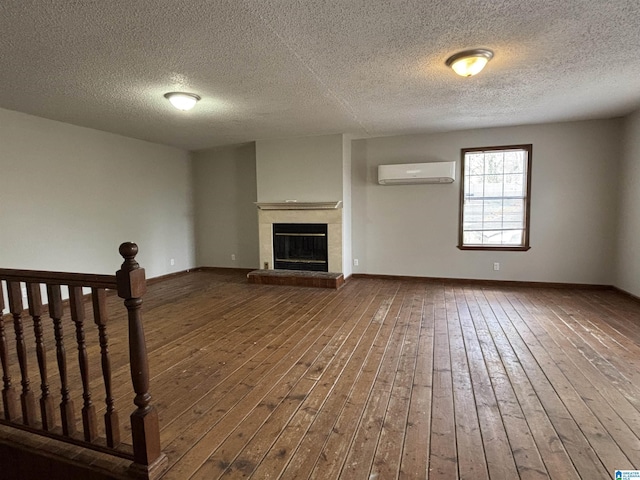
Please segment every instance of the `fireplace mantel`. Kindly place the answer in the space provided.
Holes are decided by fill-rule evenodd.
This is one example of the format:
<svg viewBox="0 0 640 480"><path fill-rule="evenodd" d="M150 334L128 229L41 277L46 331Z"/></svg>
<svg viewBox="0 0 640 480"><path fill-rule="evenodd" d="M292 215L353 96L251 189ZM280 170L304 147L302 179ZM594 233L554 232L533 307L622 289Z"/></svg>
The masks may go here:
<svg viewBox="0 0 640 480"><path fill-rule="evenodd" d="M263 210L334 210L342 207L342 201L324 202L307 202L287 201L285 202L255 202L258 209Z"/></svg>

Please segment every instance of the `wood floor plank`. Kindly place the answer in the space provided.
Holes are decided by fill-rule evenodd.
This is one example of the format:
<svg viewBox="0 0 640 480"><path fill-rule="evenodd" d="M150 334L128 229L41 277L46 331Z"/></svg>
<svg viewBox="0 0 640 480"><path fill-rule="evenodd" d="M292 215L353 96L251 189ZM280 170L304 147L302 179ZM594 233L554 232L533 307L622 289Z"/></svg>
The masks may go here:
<svg viewBox="0 0 640 480"><path fill-rule="evenodd" d="M316 463L329 459L324 455L322 446L327 444L326 438L333 432L340 432L337 422L346 400L353 392L353 388L359 377L362 367L371 351L373 342L379 333L384 318L388 313L397 289L392 290L382 289L361 316L360 320L366 322L366 330L359 339L352 355L344 361L340 373L336 372L333 377L326 378L321 387L314 394L307 397L293 418L282 430L271 449L272 454L268 455L254 473L252 478L279 478L284 470L289 469L287 475L293 475L294 471L303 478L302 470L310 471ZM340 452L332 452L331 459L338 463L344 458ZM325 464L323 471L329 469Z"/></svg>
<svg viewBox="0 0 640 480"><path fill-rule="evenodd" d="M317 328L307 332L300 330L303 337L288 348L283 349L284 355L253 383L239 386L238 396L224 396L224 408L217 407L215 411L209 410L209 413L196 423L201 428L193 429L194 435L201 435L194 440L190 438L177 438L178 453L183 455L179 463L169 470L167 478L187 478L194 474L227 437L232 430L256 408L264 404L268 406L273 405L268 393L275 387L271 379L281 379L287 377L298 378L308 372L314 359L319 355L342 325L340 321L340 314L345 311L349 312L362 302L362 294L351 297L343 297L325 313L330 321L325 323L318 321ZM200 433L204 429L205 433Z"/></svg>
<svg viewBox="0 0 640 480"><path fill-rule="evenodd" d="M546 350L529 330L525 320L532 321L530 313L520 305L512 292L508 291L504 295L497 291L497 296L503 309L507 313L510 323L504 322L502 326L517 350L524 368L554 427L582 478L596 480L607 476L608 472L592 443L599 438L588 438L590 430L597 426L592 415L588 414L584 417L572 413L572 406L579 406L580 400L570 393L566 401L564 393L569 390L566 379L549 360Z"/></svg>
<svg viewBox="0 0 640 480"><path fill-rule="evenodd" d="M557 330L562 332L563 338L572 345L572 349L576 349L582 353L582 357L587 358L592 366L608 378L603 381L605 387L599 390L604 396L616 398L615 402L621 404L618 400L621 396L636 409L640 409L640 387L633 378L639 373L638 362L640 358L640 346L633 343L626 336L622 336L607 323L601 321L596 310L590 311L586 306L584 297L580 297L581 303L576 302L573 297L567 298L563 295L561 303L557 301L557 296L541 291L547 303L548 314L557 316L561 322L550 324ZM611 316L606 311L599 313L609 320ZM610 387L610 382L617 386L615 393ZM632 429L640 432L640 424ZM623 407L619 404L615 409ZM577 356L578 361L582 360Z"/></svg>
<svg viewBox="0 0 640 480"><path fill-rule="evenodd" d="M399 478L403 480L427 478L429 450L430 450L431 408L433 373L433 353L435 317L434 308L434 285L427 285L421 315L417 316L417 311L413 312L416 316L412 321L420 322L418 337L418 349L415 360L414 375L407 424L407 431L403 446L402 462L400 467Z"/></svg>
<svg viewBox="0 0 640 480"><path fill-rule="evenodd" d="M603 462L613 469L633 469L633 465L640 465L640 441L632 429L628 426L598 389L599 384L597 376L589 375L589 370L581 368L581 362L573 360L569 352L573 351L565 335L570 335L577 339L581 338L574 329L568 329L562 314L551 315L552 309L549 305L549 297L545 295L541 297L529 295L529 299L539 301L535 310L547 318L554 318L554 322L538 322L539 327L535 329L541 341L546 341L547 352L559 370L563 372L572 387L599 423L598 427L602 427L626 458L618 454L618 450L609 448L603 451ZM528 300L520 299L529 309L533 309L532 304ZM536 291L537 295L544 295L543 291Z"/></svg>
<svg viewBox="0 0 640 480"><path fill-rule="evenodd" d="M627 338L636 345L640 345L640 315L637 309L638 299L633 299L611 290L603 291L587 292L581 291L573 292L576 297L580 297L582 301L588 305L587 310L598 314L598 318L607 318L606 325L617 332L617 338L623 341Z"/></svg>
<svg viewBox="0 0 640 480"><path fill-rule="evenodd" d="M216 333L217 328L212 328L213 333L209 335L198 335L190 344L191 351L184 360L176 351L171 353L173 357L185 361L188 368L171 375L170 385L159 383L158 387L166 400L163 406L167 417L171 418L183 411L185 407L176 401L176 392L182 389L188 389L195 394L203 394L213 388L219 380L238 368L254 355L265 349L276 348L274 342L294 326L300 312L300 307L311 299L303 296L300 303L289 302L285 305L277 304L278 308L271 309L261 314L259 324L255 326L255 319L243 313L239 316L244 317L240 324L236 324L232 318L228 319L232 330L227 326L224 334ZM212 362L216 358L225 358L223 362Z"/></svg>
<svg viewBox="0 0 640 480"><path fill-rule="evenodd" d="M170 423L166 424L162 432L165 441L176 438L178 434L193 430L188 427L195 422L206 422L212 420L207 416L207 412L212 410L215 403L225 396L234 388L240 387L251 384L259 379L261 375L269 371L269 367L285 356L288 349L299 345L295 343L319 328L317 315L320 310L324 309L331 313L334 306L328 302L323 305L313 303L307 311L298 313L298 321L280 334L285 339L283 343L275 345L279 336L274 336L270 343L266 343L254 356L246 355L246 362L239 366L224 379L218 386L198 399L188 408ZM217 362L226 365L226 360ZM303 328L310 329L305 333Z"/></svg>
<svg viewBox="0 0 640 480"><path fill-rule="evenodd" d="M513 478L518 476L517 469L505 428L492 382L486 367L483 353L474 328L472 326L463 329L464 343L467 354L470 373L472 381L478 418L484 446L484 453L489 476L493 478ZM448 316L458 318L458 306L455 301L454 288L447 288L445 295L447 296L449 305Z"/></svg>
<svg viewBox="0 0 640 480"><path fill-rule="evenodd" d="M376 370L376 374L368 391L368 397L361 416L357 419L352 427L354 431L348 450L342 452L342 469L341 474L347 478L357 472L359 476L370 471L377 441L381 429L384 416L384 406L390 393L390 378L393 368L397 364L398 338L403 334L408 322L408 295L405 291L404 295L394 295L389 311L382 320L384 324L389 324L391 330L384 339L383 352ZM323 449L317 461L298 464L292 462L283 474L283 478L323 478L324 465L316 466L323 454L327 457L327 450ZM312 450L311 442L306 442L306 451ZM325 435L329 436L331 432L326 430Z"/></svg>
<svg viewBox="0 0 640 480"><path fill-rule="evenodd" d="M310 452L315 448L320 452L310 473L310 478L339 477L357 432L356 426L363 413L369 397L387 345L389 337L394 325L393 319L398 314L401 302L395 301L397 289L387 299L381 307L373 316L371 321L372 331L372 340L361 364L354 364L352 371L355 375L354 381L349 391L341 393L340 398L334 398L336 404L341 406L335 410L328 408L323 408L309 431L314 434L306 437L302 440L299 452ZM324 432L324 444L320 447L315 441L319 432ZM281 478L289 478L287 473ZM316 427L317 422L321 427Z"/></svg>
<svg viewBox="0 0 640 480"><path fill-rule="evenodd" d="M619 337L618 330L609 328L609 324L598 321L602 313L596 314L597 309L577 297L560 297L546 290L538 292L553 303L547 307L556 306L550 310L555 314L585 342L597 351L601 358L612 365L635 386L640 382L640 362L638 358L640 347L625 335ZM608 316L608 321L614 321L612 316ZM560 305L554 299L561 300ZM623 322L627 325L631 322Z"/></svg>
<svg viewBox="0 0 640 480"><path fill-rule="evenodd" d="M556 480L575 480L580 478L558 434L546 413L521 363L527 360L524 356L519 357L516 352L520 340L511 330L509 337L502 328L501 321L508 326L509 322L504 311L491 293L484 291L471 291L465 289L466 298L472 297L471 303L477 303L502 362L527 423L550 478ZM515 342L516 346L512 346L511 342Z"/></svg>
<svg viewBox="0 0 640 480"><path fill-rule="evenodd" d="M164 479L264 478L295 479L503 479L598 480L611 477L614 468L640 468L640 303L612 290L561 289L488 286L461 282L352 278L339 290L248 284L242 271L194 272L151 284L142 309L149 348L152 404L159 409L162 445L170 463ZM113 312L108 321L114 388L123 439L130 440L129 413L134 409L127 350L127 316L120 299L109 293L106 303ZM92 363L90 388L99 417L105 411L97 333L87 302L87 352ZM109 468L109 458L44 439L38 447L78 462ZM73 399L83 404L73 325L67 313L63 319ZM51 321L44 322L51 392L58 394L59 386ZM40 384L31 319L24 317L31 386ZM19 384L15 342L8 343L14 384ZM127 467L114 459L114 471ZM0 442L10 440L3 427ZM5 320L11 334L11 319Z"/></svg>
<svg viewBox="0 0 640 480"><path fill-rule="evenodd" d="M473 334L473 325L470 329L469 313L465 304L455 297L460 296L460 291L449 298L449 307L447 312L452 368L454 404L457 446L459 452L466 452L466 455L459 455L458 462L458 470L461 478L489 479L489 472L484 448L477 448L483 443L476 402L476 394L472 383L471 370L476 367L470 367L469 363L480 360L473 355L474 346L467 347L469 340L462 332L467 329L466 336Z"/></svg>
<svg viewBox="0 0 640 480"><path fill-rule="evenodd" d="M459 307L465 314L460 315L464 332L475 332L475 336L467 335L472 339L468 342L473 344L477 340L484 357L486 367L494 392L509 444L518 473L521 479L541 480L546 479L549 475L534 440L528 424L496 346L487 326L485 315L472 293L467 289L458 288L456 292L459 299Z"/></svg>
<svg viewBox="0 0 640 480"><path fill-rule="evenodd" d="M408 321L401 347L400 355L391 389L391 394L387 404L380 434L377 445L369 478L397 479L400 475L400 468L402 457L404 440L406 436L408 424L408 418L417 354L419 334L421 326L420 317L423 310L424 296L424 286L417 284L415 289L410 290L407 300L409 304Z"/></svg>
<svg viewBox="0 0 640 480"><path fill-rule="evenodd" d="M323 357L318 359L310 368L313 375L308 375L297 384L288 398L300 401L295 404L282 402L267 421L239 453L234 462L224 471L220 473L230 478L239 477L246 472L248 468L234 468L236 464L244 465L261 463L268 451L273 448L274 441L283 429L281 425L288 425L299 410L306 408L305 413L313 410L318 411L324 409L330 412L334 411L331 400L327 406L328 397L344 384L348 384L350 380L350 373L346 368L361 342L365 337L371 322L367 315L352 315L345 319L344 328L333 338L331 348L323 352ZM374 297L369 297L369 305L375 308ZM215 478L216 472L209 472L205 478ZM263 478L261 473L255 472L254 478ZM286 454L284 450L278 450L283 458ZM312 438L312 433L306 433ZM370 311L368 306L365 312ZM297 449L294 454L299 454Z"/></svg>
<svg viewBox="0 0 640 480"><path fill-rule="evenodd" d="M458 456L454 410L452 369L449 345L449 335L447 323L447 310L443 288L436 297L433 363L433 380L429 464L428 475L437 478L458 478Z"/></svg>

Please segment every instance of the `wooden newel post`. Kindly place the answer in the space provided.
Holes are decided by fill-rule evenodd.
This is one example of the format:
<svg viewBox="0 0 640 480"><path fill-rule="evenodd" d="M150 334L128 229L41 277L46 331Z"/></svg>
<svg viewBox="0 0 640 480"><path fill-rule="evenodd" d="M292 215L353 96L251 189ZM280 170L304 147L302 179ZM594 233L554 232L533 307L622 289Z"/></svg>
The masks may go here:
<svg viewBox="0 0 640 480"><path fill-rule="evenodd" d="M167 460L160 447L159 425L157 411L150 403L151 397L149 393L149 373L145 339L141 313L142 297L146 291L145 271L139 265L135 259L138 249L136 243L126 242L120 246L119 251L124 260L120 270L116 273L118 296L124 299L124 304L128 310L130 365L133 387L136 394L134 401L137 408L131 415L132 436L134 453L134 462L132 466L142 477L155 478L166 468Z"/></svg>

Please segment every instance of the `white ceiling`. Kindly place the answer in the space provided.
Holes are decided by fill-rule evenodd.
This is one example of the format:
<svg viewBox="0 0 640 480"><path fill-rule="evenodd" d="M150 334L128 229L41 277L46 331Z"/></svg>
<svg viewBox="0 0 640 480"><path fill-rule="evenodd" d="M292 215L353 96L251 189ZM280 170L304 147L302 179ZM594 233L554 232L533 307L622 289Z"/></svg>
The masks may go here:
<svg viewBox="0 0 640 480"><path fill-rule="evenodd" d="M192 150L259 139L340 133L363 137L620 116L640 107L640 0L72 0L3 0L0 4L0 107ZM483 73L471 78L459 78L443 64L447 57L458 50L479 47L491 48L496 54ZM203 98L190 113L176 111L162 95L175 90L194 92Z"/></svg>

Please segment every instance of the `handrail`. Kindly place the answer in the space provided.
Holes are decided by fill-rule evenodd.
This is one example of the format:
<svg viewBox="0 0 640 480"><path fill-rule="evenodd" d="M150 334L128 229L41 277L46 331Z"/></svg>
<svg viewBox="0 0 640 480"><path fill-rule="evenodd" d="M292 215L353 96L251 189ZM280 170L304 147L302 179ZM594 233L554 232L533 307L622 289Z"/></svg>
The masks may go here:
<svg viewBox="0 0 640 480"><path fill-rule="evenodd" d="M56 284L70 286L88 287L112 289L117 289L117 284L115 275L94 274L89 274L32 270L6 269L0 269L0 280L25 282L26 283L33 283Z"/></svg>
<svg viewBox="0 0 640 480"><path fill-rule="evenodd" d="M130 469L134 477L153 480L160 477L167 464L167 459L160 447L158 412L150 402L148 361L141 310L146 286L145 272L134 259L139 249L136 244L128 242L121 245L119 251L124 261L115 275L88 274L30 270L0 269L0 281L5 283L10 315L6 318L0 314L0 352L3 417L0 423L95 450L134 460ZM119 422L113 394L111 364L109 352L107 298L106 289L115 290L126 306L128 321L129 367L135 396L133 402L137 408L130 414L132 445L125 445L120 442ZM67 353L62 320L74 329L82 392L81 432L76 430L76 413L69 389L67 370ZM106 410L104 417L104 438L100 436L90 373L90 358L87 345L87 334L98 334ZM47 373L48 368L45 335L55 336L55 350L60 383L60 426L56 425L55 408ZM26 323L32 323L40 383L40 395L33 389L28 363L34 360L25 335ZM5 324L12 319L14 328L18 366L10 363L8 333ZM82 288L90 288L92 317L87 317L85 309L88 305ZM62 301L61 287L68 287L69 299L67 303ZM25 284L28 310L24 311L22 285ZM0 311L5 308L3 288L0 284ZM19 382L12 382L12 374L19 366ZM45 309L42 294L46 286L47 309ZM69 306L69 314L64 314L65 303ZM93 329L87 318L93 318ZM24 322L29 317L33 322Z"/></svg>

